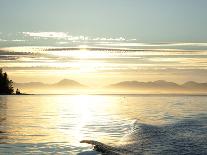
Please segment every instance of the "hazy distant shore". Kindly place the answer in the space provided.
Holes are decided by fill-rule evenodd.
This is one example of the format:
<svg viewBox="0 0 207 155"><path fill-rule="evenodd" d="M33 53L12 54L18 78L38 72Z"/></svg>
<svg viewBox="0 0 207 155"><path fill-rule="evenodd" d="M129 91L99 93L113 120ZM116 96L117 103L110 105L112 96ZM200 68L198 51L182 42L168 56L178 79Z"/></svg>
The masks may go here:
<svg viewBox="0 0 207 155"><path fill-rule="evenodd" d="M160 94L164 95L166 94L170 94L177 95L175 94L194 95L206 95L207 93L207 83L200 83L192 81L189 81L182 84L178 84L174 82L170 82L162 80L146 82L132 81L124 81L117 83L116 83L102 87L96 88L82 84L76 81L68 79L64 79L56 83L48 84L47 84L40 82L15 83L14 82L14 86L15 88L19 88L26 94L93 94L91 95L98 94L152 94Z"/></svg>
<svg viewBox="0 0 207 155"><path fill-rule="evenodd" d="M100 96L98 95L105 96L111 96L109 95L114 96L207 96L207 94L177 94L179 93L175 94L125 94L127 93L121 94L112 93L110 94L27 94L15 95L17 94L7 95L1 94L0 96L22 96L26 95L24 96L29 95L42 95L40 96L49 95L61 95L59 96L64 95L68 95L70 96L75 95L79 96L79 95L83 96L87 95L91 95Z"/></svg>

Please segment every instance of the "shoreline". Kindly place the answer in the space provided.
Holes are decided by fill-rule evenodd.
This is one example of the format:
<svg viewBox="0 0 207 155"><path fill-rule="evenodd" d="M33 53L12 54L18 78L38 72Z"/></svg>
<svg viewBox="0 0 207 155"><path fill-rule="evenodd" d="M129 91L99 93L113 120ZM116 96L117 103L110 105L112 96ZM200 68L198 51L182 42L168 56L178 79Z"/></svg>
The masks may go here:
<svg viewBox="0 0 207 155"><path fill-rule="evenodd" d="M68 96L77 95L95 95L99 96L97 95L108 96L118 96L122 95L129 96L207 96L207 94L155 94L151 93L147 94L124 94L126 93L122 94L118 94L114 93L108 94L103 94L99 93L101 94L0 94L0 96L20 96L31 95L35 95L39 96L44 95L49 95L47 96L52 95L50 96L55 95L70 95Z"/></svg>

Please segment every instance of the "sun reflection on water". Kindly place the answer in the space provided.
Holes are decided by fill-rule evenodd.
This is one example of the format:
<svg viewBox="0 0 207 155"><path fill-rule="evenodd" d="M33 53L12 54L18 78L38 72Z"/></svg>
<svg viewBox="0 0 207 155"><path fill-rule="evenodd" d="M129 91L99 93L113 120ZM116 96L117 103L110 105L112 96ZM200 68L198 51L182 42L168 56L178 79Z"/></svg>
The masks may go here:
<svg viewBox="0 0 207 155"><path fill-rule="evenodd" d="M99 96L83 95L74 95L76 96L72 96L69 101L67 97L62 96L58 102L64 103L66 105L62 106L61 104L61 108L59 113L60 117L58 124L59 128L58 130L59 130L70 143L76 146L80 146L84 145L79 143L79 142L84 139L95 139L99 137L99 133L95 132L96 133L90 134L91 133L87 131L89 129L84 126L88 125L92 125L95 124L97 114L102 111L102 112L106 110L101 103L105 102L105 101L104 97L100 98ZM69 124L67 115L73 115L72 122L73 126L69 129L62 128L62 126L66 126ZM72 104L68 105L68 103L69 102ZM95 125L94 128L96 128Z"/></svg>
<svg viewBox="0 0 207 155"><path fill-rule="evenodd" d="M74 140L80 144L79 141L80 141L86 137L82 129L86 124L86 123L94 121L93 120L93 114L90 109L90 106L94 104L96 102L91 102L90 96L84 95L77 95L79 96L75 96L72 100L73 103L75 103L74 106L74 111L77 113L78 117L78 121L73 131L74 131Z"/></svg>

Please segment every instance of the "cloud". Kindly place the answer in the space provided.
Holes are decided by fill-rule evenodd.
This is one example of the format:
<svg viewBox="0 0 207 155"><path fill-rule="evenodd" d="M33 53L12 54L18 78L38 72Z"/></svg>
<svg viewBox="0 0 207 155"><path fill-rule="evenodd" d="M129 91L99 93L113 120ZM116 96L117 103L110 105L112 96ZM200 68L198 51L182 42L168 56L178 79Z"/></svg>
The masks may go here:
<svg viewBox="0 0 207 155"><path fill-rule="evenodd" d="M0 65L10 71L21 70L23 76L24 70L26 75L30 71L32 75L33 70L43 70L42 74L50 76L54 74L54 70L65 71L64 75L70 75L84 77L83 75L87 75L89 77L94 77L118 78L133 79L138 78L142 81L141 79L164 79L173 78L173 80L182 76L182 79L185 79L185 76L192 76L189 78L202 80L207 73L207 51L193 50L154 49L147 49L115 48L113 47L109 48L85 46L69 47L38 47L34 46L28 47L18 47L2 48L0 51ZM15 72L12 76L18 76ZM199 73L195 71L199 69ZM36 76L41 76L37 74Z"/></svg>
<svg viewBox="0 0 207 155"><path fill-rule="evenodd" d="M0 42L4 42L8 40L2 39L0 37Z"/></svg>
<svg viewBox="0 0 207 155"><path fill-rule="evenodd" d="M13 40L10 41L17 42L25 42L26 40L15 39Z"/></svg>
<svg viewBox="0 0 207 155"><path fill-rule="evenodd" d="M177 50L175 49L184 50L206 50L207 44L206 42L153 42L149 43L151 42L146 43L142 42L137 42L137 40L135 39L126 38L122 36L117 37L103 36L95 37L80 35L71 35L70 33L66 32L21 32L17 33L1 34L0 45L1 47L22 46L48 46L52 45L59 46L78 46L82 44L84 44L95 47L105 47L114 48L145 49L162 49Z"/></svg>
<svg viewBox="0 0 207 155"><path fill-rule="evenodd" d="M171 47L176 46L174 47L183 46L202 46L207 47L207 43L181 43L183 42L179 43L146 43L130 42L120 42L116 43L112 42L98 42L97 45L108 46L112 46L127 47Z"/></svg>
<svg viewBox="0 0 207 155"><path fill-rule="evenodd" d="M68 37L67 33L61 32L23 32L24 35L32 37L36 37L49 38L67 38Z"/></svg>
<svg viewBox="0 0 207 155"><path fill-rule="evenodd" d="M69 35L69 33L65 32L23 32L21 33L25 36L33 37L37 38L35 39L40 38L38 39L45 38L62 39L70 41L123 41L127 40L123 37L111 38L113 37L97 37L93 38L95 37L83 36L84 35L77 36Z"/></svg>

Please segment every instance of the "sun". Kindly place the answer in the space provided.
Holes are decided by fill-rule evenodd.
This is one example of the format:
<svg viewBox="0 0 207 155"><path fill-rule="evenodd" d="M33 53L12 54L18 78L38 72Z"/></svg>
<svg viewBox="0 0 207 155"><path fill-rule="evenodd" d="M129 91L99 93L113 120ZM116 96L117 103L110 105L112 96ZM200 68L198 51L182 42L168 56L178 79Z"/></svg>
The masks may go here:
<svg viewBox="0 0 207 155"><path fill-rule="evenodd" d="M87 45L80 45L77 47L81 49L79 50L87 50L88 47L89 49L89 46Z"/></svg>

